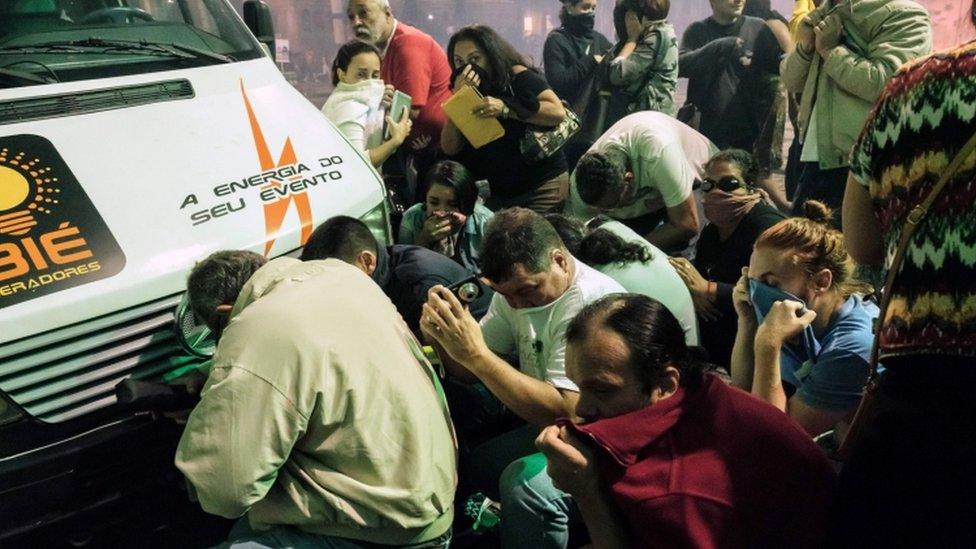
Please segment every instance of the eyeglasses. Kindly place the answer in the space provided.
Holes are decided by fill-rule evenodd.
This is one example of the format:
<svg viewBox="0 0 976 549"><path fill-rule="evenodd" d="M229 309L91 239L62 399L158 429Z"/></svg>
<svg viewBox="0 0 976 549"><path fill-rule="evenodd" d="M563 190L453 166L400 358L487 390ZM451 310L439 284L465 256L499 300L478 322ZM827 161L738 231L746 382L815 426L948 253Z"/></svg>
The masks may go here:
<svg viewBox="0 0 976 549"><path fill-rule="evenodd" d="M716 188L726 192L731 192L742 187L749 187L735 176L726 176L721 178L717 181L709 178L705 178L702 183L701 188L702 192L709 192Z"/></svg>

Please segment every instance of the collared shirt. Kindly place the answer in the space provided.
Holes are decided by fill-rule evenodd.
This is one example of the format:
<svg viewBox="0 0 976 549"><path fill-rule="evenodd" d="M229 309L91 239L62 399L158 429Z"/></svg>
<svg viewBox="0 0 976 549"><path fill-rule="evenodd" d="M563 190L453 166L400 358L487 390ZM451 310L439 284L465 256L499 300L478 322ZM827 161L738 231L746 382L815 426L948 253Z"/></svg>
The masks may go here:
<svg viewBox="0 0 976 549"><path fill-rule="evenodd" d="M391 30L390 37L384 45L381 51L381 60L384 59L389 48L397 31L399 25L399 21L394 18L393 27Z"/></svg>
<svg viewBox="0 0 976 549"><path fill-rule="evenodd" d="M478 202L472 213L467 219L461 230L453 259L461 265L475 273L480 273L480 252L486 225L494 215L492 211ZM428 216L425 204L421 203L412 206L404 212L398 236L398 243L408 245L416 245L418 237Z"/></svg>
<svg viewBox="0 0 976 549"><path fill-rule="evenodd" d="M579 425L563 423L588 442L603 459L598 460L600 475L630 528L635 547L714 548L790 547L795 548L822 547L827 529L835 473L822 451L786 414L740 390L729 386L716 376L707 374L698 388L680 388L672 396L634 412Z"/></svg>
<svg viewBox="0 0 976 549"><path fill-rule="evenodd" d="M517 358L520 370L526 375L549 383L560 390L578 391L577 387L565 374L566 331L570 323L586 305L606 295L625 292L623 287L609 277L593 269L574 258L575 272L571 285L561 296L552 303L538 307L513 309L501 294L495 294L487 313L481 321L482 332L487 345L496 354Z"/></svg>

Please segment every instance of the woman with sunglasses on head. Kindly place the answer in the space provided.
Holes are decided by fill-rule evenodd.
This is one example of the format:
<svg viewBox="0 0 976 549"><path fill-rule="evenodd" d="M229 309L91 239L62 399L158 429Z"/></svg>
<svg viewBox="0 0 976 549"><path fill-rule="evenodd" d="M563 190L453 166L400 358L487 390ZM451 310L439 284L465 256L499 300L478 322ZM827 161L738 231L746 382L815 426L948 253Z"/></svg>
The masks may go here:
<svg viewBox="0 0 976 549"><path fill-rule="evenodd" d="M425 202L414 205L405 212L400 226L398 243L425 247L451 258L474 273L480 273L480 249L486 224L494 216L493 212L478 202L478 190L472 175L464 166L457 162L447 160L436 163L425 176L426 191Z"/></svg>
<svg viewBox="0 0 976 549"><path fill-rule="evenodd" d="M805 217L784 220L764 232L756 242L752 256L733 292L738 324L731 365L733 384L784 411L814 438L834 428L843 433L861 399L862 391L870 371L869 363L873 344L873 323L879 312L875 304L864 299L873 292L872 288L854 277L854 263L848 253L843 234L831 227L832 212L820 202L808 201L803 206Z"/></svg>
<svg viewBox="0 0 976 549"><path fill-rule="evenodd" d="M694 264L683 258L672 258L671 262L688 287L694 301L700 328L701 344L709 353L711 362L722 365L729 364L734 341L737 317L732 302L732 291L741 274L742 268L748 265L755 241L763 231L783 220L785 216L767 202L755 183L756 167L751 155L744 150L730 149L715 154L705 165L705 176L701 189L704 212L708 222L697 241Z"/></svg>

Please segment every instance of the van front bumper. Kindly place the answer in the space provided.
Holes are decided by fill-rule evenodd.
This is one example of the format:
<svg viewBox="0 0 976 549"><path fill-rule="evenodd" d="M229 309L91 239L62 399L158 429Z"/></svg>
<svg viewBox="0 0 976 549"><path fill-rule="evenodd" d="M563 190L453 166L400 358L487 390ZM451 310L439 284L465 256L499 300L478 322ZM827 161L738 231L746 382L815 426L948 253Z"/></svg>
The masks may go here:
<svg viewBox="0 0 976 549"><path fill-rule="evenodd" d="M29 420L0 428L0 546L24 547L97 546L204 546L219 542L230 526L228 521L207 515L188 499L183 478L172 462L182 429L173 421L151 413L139 413L104 422L73 434L51 429L50 424ZM14 440L31 442L27 446L22 442L14 448ZM39 437L38 432L55 436Z"/></svg>

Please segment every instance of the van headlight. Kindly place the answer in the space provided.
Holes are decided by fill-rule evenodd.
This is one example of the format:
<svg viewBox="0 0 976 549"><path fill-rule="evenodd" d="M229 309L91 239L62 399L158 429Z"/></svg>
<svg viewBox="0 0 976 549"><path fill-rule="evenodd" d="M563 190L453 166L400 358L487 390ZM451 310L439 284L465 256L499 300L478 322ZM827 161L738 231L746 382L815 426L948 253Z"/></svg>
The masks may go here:
<svg viewBox="0 0 976 549"><path fill-rule="evenodd" d="M7 396L0 392L0 426L5 425L19 421L25 417L22 411L16 405L9 401Z"/></svg>
<svg viewBox="0 0 976 549"><path fill-rule="evenodd" d="M207 359L212 357L216 349L216 339L211 330L196 317L189 305L188 294L185 292L176 310L175 321L175 330L177 339L182 349L190 355L198 358Z"/></svg>
<svg viewBox="0 0 976 549"><path fill-rule="evenodd" d="M392 239L392 231L388 214L387 213L387 202L385 198L378 205L362 216L359 219L365 223L381 246L389 246L393 244Z"/></svg>

